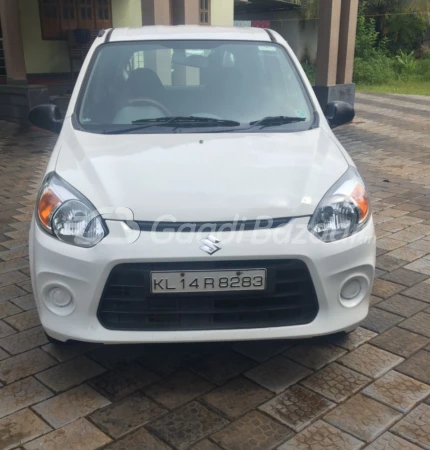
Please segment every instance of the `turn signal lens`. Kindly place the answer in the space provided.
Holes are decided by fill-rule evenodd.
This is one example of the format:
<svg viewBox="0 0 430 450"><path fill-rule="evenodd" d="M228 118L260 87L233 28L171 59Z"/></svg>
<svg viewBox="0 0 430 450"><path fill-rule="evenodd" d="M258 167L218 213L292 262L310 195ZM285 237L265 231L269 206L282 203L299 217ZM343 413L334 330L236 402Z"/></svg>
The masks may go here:
<svg viewBox="0 0 430 450"><path fill-rule="evenodd" d="M55 193L50 189L46 189L43 193L39 201L38 208L38 214L40 222L47 228L51 229L51 220L52 214L56 207L61 204L61 201Z"/></svg>
<svg viewBox="0 0 430 450"><path fill-rule="evenodd" d="M364 186L358 183L351 195L351 197L356 203L358 208L359 214L359 224L366 220L369 214L370 210L370 204L369 199L365 190Z"/></svg>

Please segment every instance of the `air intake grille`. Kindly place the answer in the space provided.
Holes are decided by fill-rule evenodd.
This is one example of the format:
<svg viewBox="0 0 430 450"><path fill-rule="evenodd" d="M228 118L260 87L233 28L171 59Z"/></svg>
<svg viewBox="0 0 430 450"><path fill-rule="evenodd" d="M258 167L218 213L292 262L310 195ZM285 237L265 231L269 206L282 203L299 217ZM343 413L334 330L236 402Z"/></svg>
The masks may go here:
<svg viewBox="0 0 430 450"><path fill-rule="evenodd" d="M114 330L155 331L233 329L277 327L307 324L314 320L318 312L318 303L312 280L307 266L300 260L260 261L223 261L192 263L122 264L115 267L109 277L100 302L98 316L101 323L105 328ZM155 271L168 271L250 269L267 269L267 289L263 292L234 292L183 294L150 294L150 272Z"/></svg>

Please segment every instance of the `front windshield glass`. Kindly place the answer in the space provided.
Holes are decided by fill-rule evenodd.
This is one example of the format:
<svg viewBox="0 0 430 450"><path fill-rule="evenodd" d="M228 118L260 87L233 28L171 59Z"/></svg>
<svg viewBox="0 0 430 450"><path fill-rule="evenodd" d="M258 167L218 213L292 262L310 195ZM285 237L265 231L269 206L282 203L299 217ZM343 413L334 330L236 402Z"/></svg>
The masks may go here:
<svg viewBox="0 0 430 450"><path fill-rule="evenodd" d="M140 41L102 44L96 51L86 77L76 109L79 126L86 131L97 133L113 133L242 132L286 132L308 130L315 121L312 106L295 67L287 53L280 45L269 43L233 41Z"/></svg>

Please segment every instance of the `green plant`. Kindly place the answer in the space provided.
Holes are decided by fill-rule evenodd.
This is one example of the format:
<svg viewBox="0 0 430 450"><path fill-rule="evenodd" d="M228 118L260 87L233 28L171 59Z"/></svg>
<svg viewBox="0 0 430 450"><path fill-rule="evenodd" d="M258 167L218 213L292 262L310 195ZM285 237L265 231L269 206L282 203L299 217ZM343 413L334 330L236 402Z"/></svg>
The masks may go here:
<svg viewBox="0 0 430 450"><path fill-rule="evenodd" d="M319 16L319 0L302 0L301 3L300 13L303 18L308 19L313 19Z"/></svg>
<svg viewBox="0 0 430 450"><path fill-rule="evenodd" d="M395 61L393 59L381 54L377 54L367 58L356 58L354 66L354 82L357 83L372 85L380 84L392 81L398 79L398 74L395 69Z"/></svg>
<svg viewBox="0 0 430 450"><path fill-rule="evenodd" d="M307 61L306 60L303 64L302 62L302 66L309 80L312 85L315 85L316 73L316 69L315 65L311 64Z"/></svg>
<svg viewBox="0 0 430 450"><path fill-rule="evenodd" d="M377 41L378 41L379 33L375 31L375 24L374 20L366 21L365 16L360 14L358 18L357 28L356 45L356 56L361 58L365 58L373 55L374 54Z"/></svg>
<svg viewBox="0 0 430 450"><path fill-rule="evenodd" d="M395 57L396 64L400 72L405 72L410 73L416 70L416 66L417 66L415 58L415 52L413 51L409 53L407 53L402 50L400 50L398 54Z"/></svg>
<svg viewBox="0 0 430 450"><path fill-rule="evenodd" d="M423 47L422 46L418 52L417 57L417 58L425 60L429 59L430 61L430 49Z"/></svg>
<svg viewBox="0 0 430 450"><path fill-rule="evenodd" d="M423 16L416 14L408 14L406 15L394 15L389 18L387 22L387 30L386 37L389 42L388 48L392 55L397 53L399 49L408 53L419 49L423 41L423 37L427 29L427 23Z"/></svg>
<svg viewBox="0 0 430 450"><path fill-rule="evenodd" d="M394 17L403 15L405 16L411 13L425 17L429 15L430 11L430 0L366 0L365 14L369 16L374 16L376 20L376 30L381 33L381 39L387 35L389 31L390 20Z"/></svg>
<svg viewBox="0 0 430 450"><path fill-rule="evenodd" d="M389 52L394 56L400 49L407 52L418 49L423 41L423 36L430 23L430 0L360 0L359 7L357 38L357 56L362 57L367 57L371 48ZM319 0L301 0L300 14L303 19L317 18L319 14Z"/></svg>
<svg viewBox="0 0 430 450"><path fill-rule="evenodd" d="M379 55L385 55L388 42L386 38L380 40L380 33L375 28L375 21L373 18L369 19L366 18L365 13L367 5L367 2L361 2L358 13L356 41L356 56L360 58L369 58L376 57Z"/></svg>
<svg viewBox="0 0 430 450"><path fill-rule="evenodd" d="M430 96L430 82L410 81L405 82L401 81L395 81L397 82L388 83L380 85L369 85L361 84L357 86L357 92L368 92L383 93L394 94L417 95L421 95Z"/></svg>
<svg viewBox="0 0 430 450"><path fill-rule="evenodd" d="M416 63L416 67L415 78L420 81L430 82L430 58L426 58L426 59L417 60ZM430 87L429 85L429 89L430 91Z"/></svg>
<svg viewBox="0 0 430 450"><path fill-rule="evenodd" d="M354 73L354 82L360 85L374 86L381 85L403 86L407 84L422 83L428 83L428 90L430 94L430 59L415 60L411 54L399 54L397 58L392 58L385 56L372 57L368 59L358 58L355 59Z"/></svg>

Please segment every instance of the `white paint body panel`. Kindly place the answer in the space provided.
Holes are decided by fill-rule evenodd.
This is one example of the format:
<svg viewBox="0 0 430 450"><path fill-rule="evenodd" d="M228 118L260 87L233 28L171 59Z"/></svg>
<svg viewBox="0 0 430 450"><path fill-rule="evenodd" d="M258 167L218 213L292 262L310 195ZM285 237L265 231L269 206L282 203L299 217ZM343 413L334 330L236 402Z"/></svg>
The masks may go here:
<svg viewBox="0 0 430 450"><path fill-rule="evenodd" d="M188 233L187 243L178 243L170 233L157 233L156 237L170 242L160 243L148 232L138 232L129 239L127 228L122 222L107 220L109 235L93 248L85 249L63 243L43 232L33 219L30 235L31 272L35 297L41 321L48 334L62 341L73 339L91 342L118 343L215 341L307 337L334 333L354 326L366 317L374 274L375 258L374 228L372 219L358 234L334 243L323 243L306 230L309 218L328 189L345 173L352 161L330 130L303 70L289 47L279 34L272 32L278 42L286 48L303 80L314 107L320 118L319 128L298 133L231 134L160 134L98 135L75 130L70 121L88 64L96 48L104 43L106 35L96 40L85 61L72 96L63 128L46 171L54 170L90 200L99 211L121 208L130 211L135 220L156 221L167 212L177 220L201 222L264 217L295 217L284 229L290 236L288 242L276 242L276 230L262 230L255 232L243 232L240 240L235 239L234 232L222 232L216 236L223 242L222 250L210 256L200 250L201 240L207 237L207 233ZM191 331L116 331L105 329L96 318L99 301L109 273L118 263L153 262L260 260L267 259L300 259L308 266L318 296L319 310L316 320L306 325L270 328ZM201 27L147 27L138 29L113 30L111 41L173 39L212 39L270 41L268 34L260 29ZM44 291L51 285L66 286L76 301L74 312L64 318L55 314L43 302ZM342 283L355 275L368 281L369 288L363 301L355 308L346 308L339 302Z"/></svg>
<svg viewBox="0 0 430 450"><path fill-rule="evenodd" d="M263 230L257 233L246 232L242 243L231 242L215 255L209 256L200 250L200 240L206 237L207 233L195 233L188 244L178 244L172 239L164 244L154 244L149 232L142 232L137 242L119 244L116 238L120 233L118 222L107 221L111 234L93 249L83 249L62 243L50 237L34 224L31 231L32 241L31 252L34 292L43 326L52 337L62 340L72 339L93 342L115 343L176 342L240 340L308 337L334 333L351 327L362 321L368 315L370 289L362 303L354 308L345 308L339 301L340 287L344 281L354 276L366 277L371 285L373 280L375 259L374 232L372 220L360 233L360 237L354 236L332 244L326 244L318 240L306 230L308 218L294 219L288 226L291 231L291 243L281 245L271 241L263 245L253 244L253 239L266 239L274 230ZM226 261L236 260L281 259L300 259L306 263L313 279L319 302L319 313L312 323L305 325L271 328L228 330L166 331L117 331L105 329L97 320L97 311L101 295L109 273L116 264L135 262ZM45 288L54 282L69 289L77 300L77 306L72 315L64 317L55 316L41 300ZM219 233L223 242L231 238L230 233ZM160 239L170 240L164 232Z"/></svg>
<svg viewBox="0 0 430 450"><path fill-rule="evenodd" d="M86 196L99 211L114 208L126 207L133 211L135 220L155 221L167 213L179 221L221 221L232 220L237 216L249 220L264 216L275 218L292 217L311 215L324 194L347 171L348 165L334 141L321 128L298 133L248 134L153 134L99 135L74 130L67 119L62 134L62 145L55 169L58 174Z"/></svg>

